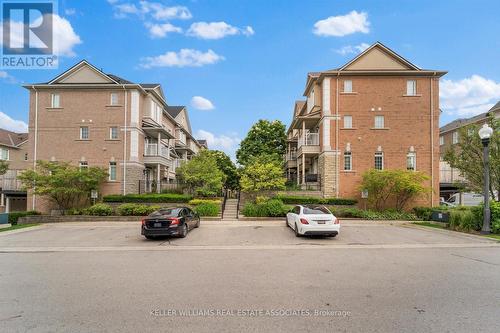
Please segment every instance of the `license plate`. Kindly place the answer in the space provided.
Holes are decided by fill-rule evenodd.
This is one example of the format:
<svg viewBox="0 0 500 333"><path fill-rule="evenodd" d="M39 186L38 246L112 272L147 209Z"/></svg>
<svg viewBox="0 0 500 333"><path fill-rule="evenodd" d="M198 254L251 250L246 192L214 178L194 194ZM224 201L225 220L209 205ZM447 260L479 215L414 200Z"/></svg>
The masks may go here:
<svg viewBox="0 0 500 333"><path fill-rule="evenodd" d="M154 227L162 227L162 223L160 222L156 223L154 223Z"/></svg>
<svg viewBox="0 0 500 333"><path fill-rule="evenodd" d="M315 221L319 224L324 224L327 222L325 221Z"/></svg>

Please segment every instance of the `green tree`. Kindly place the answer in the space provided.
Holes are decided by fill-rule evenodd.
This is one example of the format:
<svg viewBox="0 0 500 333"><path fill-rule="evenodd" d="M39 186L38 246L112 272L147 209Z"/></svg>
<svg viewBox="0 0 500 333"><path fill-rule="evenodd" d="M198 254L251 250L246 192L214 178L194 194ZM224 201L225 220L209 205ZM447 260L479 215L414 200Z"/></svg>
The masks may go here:
<svg viewBox="0 0 500 333"><path fill-rule="evenodd" d="M261 155L269 155L273 156L277 159L281 159L286 150L286 127L281 121L277 120L273 121L264 120L260 120L252 126L247 135L242 141L239 148L236 153L237 160L240 165L244 166L248 164L252 158Z"/></svg>
<svg viewBox="0 0 500 333"><path fill-rule="evenodd" d="M8 170L9 166L9 163L7 161L1 160L0 161L0 176L5 174Z"/></svg>
<svg viewBox="0 0 500 333"><path fill-rule="evenodd" d="M378 170L372 169L365 172L362 176L361 190L368 190L368 201L375 209L380 210L384 208L388 208L388 204L393 204L398 211L402 211L410 201L430 191L430 188L423 185L423 182L429 179L427 175L421 172L395 169L396 170Z"/></svg>
<svg viewBox="0 0 500 333"><path fill-rule="evenodd" d="M52 200L62 212L71 208L76 208L88 202L91 190L97 190L108 175L104 168L96 167L91 167L82 169L65 162L57 162L37 161L37 165L35 170L26 170L17 177L22 183L24 188L32 190L34 194L45 196Z"/></svg>
<svg viewBox="0 0 500 333"><path fill-rule="evenodd" d="M198 195L205 196L216 196L222 188L225 179L225 175L219 168L217 164L217 159L209 150L202 150L199 154L195 156L176 170L177 174L181 180L187 185L190 190Z"/></svg>
<svg viewBox="0 0 500 333"><path fill-rule="evenodd" d="M479 193L483 193L484 179L483 147L478 134L479 126L474 124L459 129L459 142L448 148L444 156L444 161L448 162L451 167L459 170L461 175L466 179L466 189ZM489 190L492 197L495 198L495 192L500 193L500 120L490 117L488 122L494 131L490 141L490 186ZM496 197L497 202L500 198Z"/></svg>
<svg viewBox="0 0 500 333"><path fill-rule="evenodd" d="M252 158L245 167L241 170L241 178L240 182L242 190L246 192L255 192L265 190L281 190L285 189L286 178L283 175L283 161L275 159L272 155L261 155Z"/></svg>
<svg viewBox="0 0 500 333"><path fill-rule="evenodd" d="M216 158L218 168L225 174L224 188L234 190L239 188L239 183L240 177L237 168L228 155L221 151L215 150L209 150L208 152Z"/></svg>

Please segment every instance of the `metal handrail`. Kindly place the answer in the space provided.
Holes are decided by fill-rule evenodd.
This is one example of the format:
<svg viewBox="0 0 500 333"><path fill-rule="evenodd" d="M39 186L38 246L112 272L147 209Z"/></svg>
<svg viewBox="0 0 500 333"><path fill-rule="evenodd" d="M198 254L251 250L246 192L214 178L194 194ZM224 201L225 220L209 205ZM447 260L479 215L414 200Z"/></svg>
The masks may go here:
<svg viewBox="0 0 500 333"><path fill-rule="evenodd" d="M224 217L224 213L227 199L227 189L224 189L224 194L222 206L221 219L225 218Z"/></svg>
<svg viewBox="0 0 500 333"><path fill-rule="evenodd" d="M240 190L238 190L237 195L237 200L238 198L237 204L236 215L236 219L239 219L239 214L240 198Z"/></svg>

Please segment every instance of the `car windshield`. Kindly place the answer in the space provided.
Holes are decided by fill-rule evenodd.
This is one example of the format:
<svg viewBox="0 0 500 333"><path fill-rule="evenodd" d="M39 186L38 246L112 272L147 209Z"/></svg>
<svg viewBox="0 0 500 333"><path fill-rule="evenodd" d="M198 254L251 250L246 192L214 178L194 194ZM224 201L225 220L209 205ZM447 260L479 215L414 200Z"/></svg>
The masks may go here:
<svg viewBox="0 0 500 333"><path fill-rule="evenodd" d="M149 216L154 217L158 216L162 216L177 217L181 209L179 208L163 208L161 209L156 211L150 214Z"/></svg>
<svg viewBox="0 0 500 333"><path fill-rule="evenodd" d="M304 207L303 210L303 214L309 215L318 214L331 214L329 210L325 207L321 206L317 206L313 207Z"/></svg>

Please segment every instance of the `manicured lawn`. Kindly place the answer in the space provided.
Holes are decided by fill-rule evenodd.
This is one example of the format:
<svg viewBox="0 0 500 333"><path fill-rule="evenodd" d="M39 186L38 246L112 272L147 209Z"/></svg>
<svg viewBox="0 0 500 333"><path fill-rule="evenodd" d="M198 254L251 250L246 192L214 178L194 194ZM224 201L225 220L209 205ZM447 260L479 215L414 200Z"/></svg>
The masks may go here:
<svg viewBox="0 0 500 333"><path fill-rule="evenodd" d="M437 224L430 222L413 222L413 224L423 226L441 229L449 230L459 232L461 232L461 231L452 230L445 227L439 224ZM484 235L472 233L472 234L485 237L491 238L500 241L500 234L494 234ZM467 233L465 232L463 232L463 233Z"/></svg>
<svg viewBox="0 0 500 333"><path fill-rule="evenodd" d="M500 241L500 234L491 234L489 235L482 235L485 237L492 238L497 240Z"/></svg>
<svg viewBox="0 0 500 333"><path fill-rule="evenodd" d="M430 222L415 222L412 224L423 226L435 228L442 229L448 229L444 226L439 224L437 224Z"/></svg>
<svg viewBox="0 0 500 333"><path fill-rule="evenodd" d="M6 228L4 228L0 229L0 232L14 230L30 227L38 225L39 224L20 224L18 225L14 225L10 227Z"/></svg>

